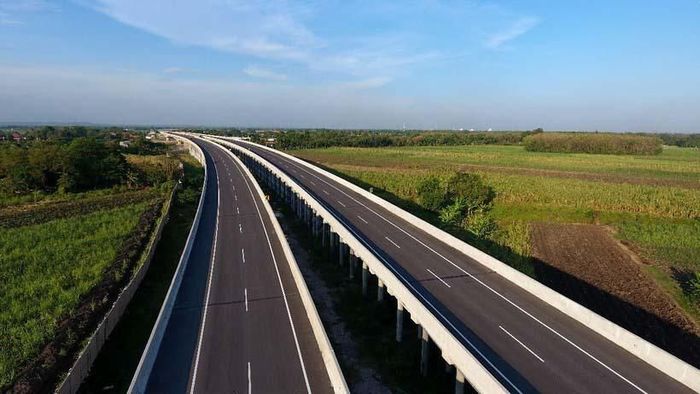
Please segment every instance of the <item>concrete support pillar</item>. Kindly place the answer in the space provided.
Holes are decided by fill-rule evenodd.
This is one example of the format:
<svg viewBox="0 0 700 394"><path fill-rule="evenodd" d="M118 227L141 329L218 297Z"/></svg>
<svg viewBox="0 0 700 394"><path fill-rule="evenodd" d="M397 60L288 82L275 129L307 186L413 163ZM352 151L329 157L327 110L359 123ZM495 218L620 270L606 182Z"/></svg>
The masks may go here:
<svg viewBox="0 0 700 394"><path fill-rule="evenodd" d="M363 296L367 296L368 282L369 272L367 264L363 261L362 270L362 292Z"/></svg>
<svg viewBox="0 0 700 394"><path fill-rule="evenodd" d="M455 394L464 394L465 378L464 374L457 368L455 368L456 372L455 387Z"/></svg>
<svg viewBox="0 0 700 394"><path fill-rule="evenodd" d="M321 225L321 229L322 245L325 249L326 246L327 240L327 234L326 229L327 225L326 224L322 222Z"/></svg>
<svg viewBox="0 0 700 394"><path fill-rule="evenodd" d="M353 251L351 250L350 249L349 266L349 279L354 279L354 274L355 268L357 264L357 256L355 256Z"/></svg>
<svg viewBox="0 0 700 394"><path fill-rule="evenodd" d="M377 297L377 301L379 302L383 302L384 298L385 290L385 286L382 280L380 279L378 279Z"/></svg>
<svg viewBox="0 0 700 394"><path fill-rule="evenodd" d="M345 244L341 242L339 242L338 249L339 265L343 266L342 265L344 264L345 256Z"/></svg>
<svg viewBox="0 0 700 394"><path fill-rule="evenodd" d="M401 342L402 338L403 330L404 306L401 302L397 300L396 323L396 342Z"/></svg>
<svg viewBox="0 0 700 394"><path fill-rule="evenodd" d="M421 353L420 372L422 376L427 376L428 369L429 349L429 343L430 339L428 334L426 330L422 328L421 345Z"/></svg>

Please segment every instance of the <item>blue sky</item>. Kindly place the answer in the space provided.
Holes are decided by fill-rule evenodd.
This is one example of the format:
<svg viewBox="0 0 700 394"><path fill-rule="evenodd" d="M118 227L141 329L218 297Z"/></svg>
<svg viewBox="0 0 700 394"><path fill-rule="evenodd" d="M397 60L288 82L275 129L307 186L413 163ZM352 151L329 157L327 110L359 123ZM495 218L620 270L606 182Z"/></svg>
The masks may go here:
<svg viewBox="0 0 700 394"><path fill-rule="evenodd" d="M462 1L310 0L306 1L166 0L0 0L0 122L34 121L294 127L441 128L544 129L700 132L700 0L646 1Z"/></svg>

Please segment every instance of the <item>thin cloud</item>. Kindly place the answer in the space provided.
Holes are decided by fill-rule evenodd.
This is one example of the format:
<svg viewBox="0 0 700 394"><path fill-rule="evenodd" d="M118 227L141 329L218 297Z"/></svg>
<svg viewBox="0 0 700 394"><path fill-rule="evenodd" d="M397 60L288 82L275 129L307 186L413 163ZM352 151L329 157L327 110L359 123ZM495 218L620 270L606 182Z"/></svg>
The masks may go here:
<svg viewBox="0 0 700 394"><path fill-rule="evenodd" d="M287 80L287 75L256 66L249 66L242 70L247 75L256 78L271 80L276 81L283 81Z"/></svg>
<svg viewBox="0 0 700 394"><path fill-rule="evenodd" d="M497 49L501 48L506 44L528 32L540 23L539 18L529 17L523 17L514 22L509 27L490 36L485 42L485 47L492 49Z"/></svg>

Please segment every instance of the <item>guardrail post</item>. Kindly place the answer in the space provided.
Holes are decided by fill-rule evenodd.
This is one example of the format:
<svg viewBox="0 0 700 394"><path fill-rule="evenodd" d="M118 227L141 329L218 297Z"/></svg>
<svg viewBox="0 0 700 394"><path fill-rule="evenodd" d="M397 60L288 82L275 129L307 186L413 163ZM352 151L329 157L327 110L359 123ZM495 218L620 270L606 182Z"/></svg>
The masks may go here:
<svg viewBox="0 0 700 394"><path fill-rule="evenodd" d="M422 332L421 339L421 353L420 372L423 377L427 375L428 368L429 348L429 344L430 338L427 331L422 327L421 334Z"/></svg>
<svg viewBox="0 0 700 394"><path fill-rule="evenodd" d="M455 368L456 372L455 387L455 391L454 389L455 394L464 394L465 377L463 373L457 368Z"/></svg>
<svg viewBox="0 0 700 394"><path fill-rule="evenodd" d="M400 300L397 299L396 323L396 342L401 342L402 338L403 329L404 307Z"/></svg>
<svg viewBox="0 0 700 394"><path fill-rule="evenodd" d="M380 279L378 279L377 297L377 301L380 302L384 301L385 286L382 280Z"/></svg>
<svg viewBox="0 0 700 394"><path fill-rule="evenodd" d="M367 296L368 281L368 277L369 273L367 264L363 261L362 268L362 292L363 296Z"/></svg>

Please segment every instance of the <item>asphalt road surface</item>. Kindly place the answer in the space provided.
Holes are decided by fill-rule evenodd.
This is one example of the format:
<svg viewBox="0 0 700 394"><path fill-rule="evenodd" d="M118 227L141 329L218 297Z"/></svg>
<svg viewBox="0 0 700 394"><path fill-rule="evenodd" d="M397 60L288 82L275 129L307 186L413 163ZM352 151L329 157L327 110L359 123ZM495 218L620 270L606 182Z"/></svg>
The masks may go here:
<svg viewBox="0 0 700 394"><path fill-rule="evenodd" d="M283 393L332 392L332 387L308 319L279 240L251 179L247 178L239 165L223 150L216 145L196 140L205 153L208 166L208 188L194 245L165 335L148 382L147 391L162 393Z"/></svg>
<svg viewBox="0 0 700 394"><path fill-rule="evenodd" d="M241 142L237 142L265 158L291 177L319 200L389 266L441 320L510 392L589 393L683 393L692 391L625 350L501 277L455 249L348 188L279 154Z"/></svg>

